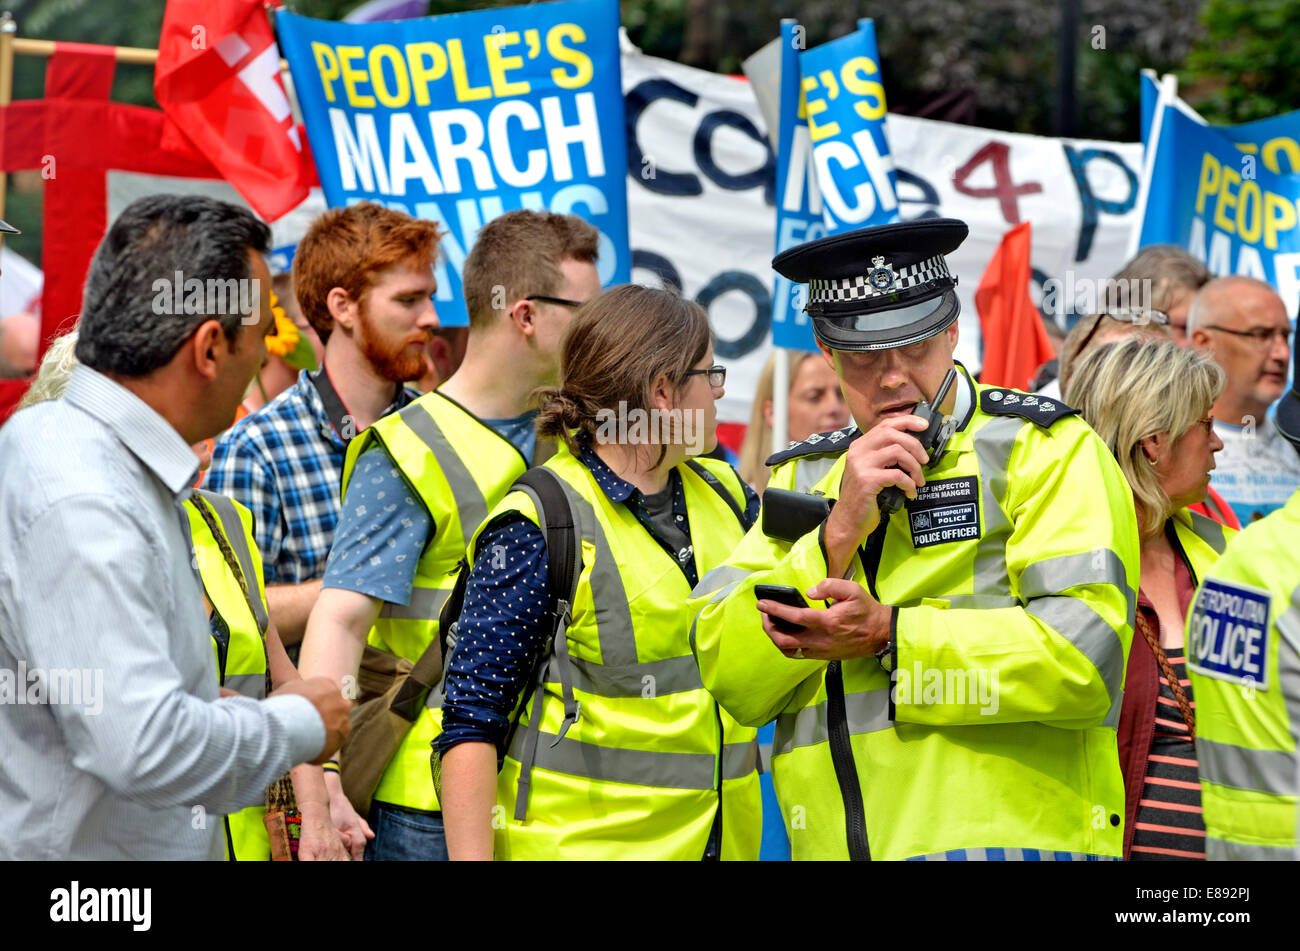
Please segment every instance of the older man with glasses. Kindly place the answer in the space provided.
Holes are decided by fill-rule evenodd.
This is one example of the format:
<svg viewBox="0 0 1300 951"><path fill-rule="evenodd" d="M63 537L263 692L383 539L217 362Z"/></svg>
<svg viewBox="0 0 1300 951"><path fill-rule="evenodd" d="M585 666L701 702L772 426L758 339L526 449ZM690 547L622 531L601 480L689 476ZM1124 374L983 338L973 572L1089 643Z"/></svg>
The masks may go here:
<svg viewBox="0 0 1300 951"><path fill-rule="evenodd" d="M1231 276L1212 280L1196 295L1189 312L1188 331L1192 346L1209 351L1227 374L1227 385L1214 407L1215 428L1225 447L1218 457L1212 485L1233 507L1243 525L1283 506L1300 483L1300 456L1278 433L1268 416L1270 408L1287 390L1292 324L1285 304L1271 285L1251 277Z"/></svg>

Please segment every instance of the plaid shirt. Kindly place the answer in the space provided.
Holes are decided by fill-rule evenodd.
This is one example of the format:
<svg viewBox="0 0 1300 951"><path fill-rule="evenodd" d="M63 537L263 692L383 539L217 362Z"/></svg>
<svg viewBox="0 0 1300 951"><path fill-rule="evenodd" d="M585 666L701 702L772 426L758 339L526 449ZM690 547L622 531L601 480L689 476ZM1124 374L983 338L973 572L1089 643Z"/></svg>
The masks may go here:
<svg viewBox="0 0 1300 951"><path fill-rule="evenodd" d="M241 420L218 439L203 487L235 499L253 512L256 542L262 554L265 583L301 583L322 577L334 536L341 504L340 489L346 444L332 425L324 403L306 371L301 371L296 383L260 409ZM397 401L385 411L385 415L403 407L419 395L404 387Z"/></svg>

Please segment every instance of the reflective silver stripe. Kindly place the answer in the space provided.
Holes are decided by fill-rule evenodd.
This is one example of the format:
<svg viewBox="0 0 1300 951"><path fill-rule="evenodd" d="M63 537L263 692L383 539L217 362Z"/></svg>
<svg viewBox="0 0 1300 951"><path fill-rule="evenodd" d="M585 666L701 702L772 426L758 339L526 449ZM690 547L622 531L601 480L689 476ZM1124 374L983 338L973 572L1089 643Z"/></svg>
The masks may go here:
<svg viewBox="0 0 1300 951"><path fill-rule="evenodd" d="M1222 525L1214 520L1198 513L1189 511L1192 532L1196 535L1216 552L1222 554L1226 546L1226 540Z"/></svg>
<svg viewBox="0 0 1300 951"><path fill-rule="evenodd" d="M783 713L776 718L772 757L788 753L798 748L814 746L829 742L828 721L826 701L802 709L793 714ZM845 694L845 710L850 735L860 735L890 728L893 724L888 715L889 689Z"/></svg>
<svg viewBox="0 0 1300 951"><path fill-rule="evenodd" d="M437 621L443 606L451 593L450 589L422 587L418 585L412 589L409 603L405 606L383 601L379 614L379 618Z"/></svg>
<svg viewBox="0 0 1300 951"><path fill-rule="evenodd" d="M948 603L949 607L953 609L994 609L1020 606L1021 602L1010 594L1002 595L988 595L973 594L969 595L954 595L938 598ZM919 600L908 603L900 604L900 608L919 605Z"/></svg>
<svg viewBox="0 0 1300 951"><path fill-rule="evenodd" d="M758 771L759 763L759 754L757 741L753 740L748 742L724 744L723 750L722 779L727 780L744 778Z"/></svg>
<svg viewBox="0 0 1300 951"><path fill-rule="evenodd" d="M568 661L572 674L572 684L575 689L609 698L654 698L703 688L697 663L691 654L677 657L623 666L602 665L570 656ZM548 681L559 682L554 671L548 671ZM551 664L556 662L553 654Z"/></svg>
<svg viewBox="0 0 1300 951"><path fill-rule="evenodd" d="M567 737L559 739L553 734L541 730L533 763L534 767L600 781L652 787L703 790L714 790L717 758L714 754L698 753L657 752L598 746ZM526 731L516 731L509 755L520 761Z"/></svg>
<svg viewBox="0 0 1300 951"><path fill-rule="evenodd" d="M1104 681L1112 703L1111 714L1121 700L1125 668L1125 658L1122 641L1113 627L1086 602L1078 598L1066 597L1042 597L1029 601L1025 610L1053 628L1093 663Z"/></svg>
<svg viewBox="0 0 1300 951"><path fill-rule="evenodd" d="M1197 736L1197 758L1202 778L1218 785L1276 796L1300 796L1297 755L1293 752L1278 750L1254 750L1226 743L1214 741Z"/></svg>
<svg viewBox="0 0 1300 951"><path fill-rule="evenodd" d="M760 773L771 774L771 763L773 750L772 743L760 743L758 747L758 768Z"/></svg>
<svg viewBox="0 0 1300 951"><path fill-rule="evenodd" d="M459 510L459 517L464 543L467 549L476 530L486 518L488 509L483 493L466 466L426 408L417 401L399 411L399 417L429 448L447 481Z"/></svg>
<svg viewBox="0 0 1300 951"><path fill-rule="evenodd" d="M712 569L703 576L691 593L691 598L698 598L709 594L719 588L731 586L749 577L752 572L734 566L723 564Z"/></svg>
<svg viewBox="0 0 1300 951"><path fill-rule="evenodd" d="M635 666L638 662L635 634L630 615L630 609L619 569L593 506L565 480L561 479L564 489L580 525L583 539L594 546L596 554L590 577L590 588L602 659L605 665L614 668Z"/></svg>
<svg viewBox="0 0 1300 951"><path fill-rule="evenodd" d="M1247 844L1225 841L1207 835L1206 843L1207 861L1300 861L1300 846L1271 846Z"/></svg>
<svg viewBox="0 0 1300 951"><path fill-rule="evenodd" d="M259 593L260 578L256 575L244 525L230 499L219 494L199 489L195 493L209 503L217 514L223 530L243 573L248 594L248 602L261 634L265 635L269 625L269 618Z"/></svg>
<svg viewBox="0 0 1300 951"><path fill-rule="evenodd" d="M707 604L713 604L719 602L729 595L734 588L741 582L733 581L717 591L710 598ZM700 614L703 609L692 618L688 637L688 641L693 656L696 651L696 628Z"/></svg>
<svg viewBox="0 0 1300 951"><path fill-rule="evenodd" d="M225 676L222 686L235 691L242 696L258 700L265 698L265 673L252 673L250 674L238 674Z"/></svg>
<svg viewBox="0 0 1300 951"><path fill-rule="evenodd" d="M979 429L973 436L973 443L978 461L982 517L981 535L976 545L973 576L973 594L1010 596L1010 582L1007 571L1005 546L1012 527L1001 505L1007 491L1007 472L1016 437L1026 421L1016 417L996 417Z"/></svg>
<svg viewBox="0 0 1300 951"><path fill-rule="evenodd" d="M1022 574L1020 580L1021 595L1026 601L1047 596L1062 594L1071 587L1095 584L1111 584L1126 595L1127 618L1133 619L1136 603L1136 593L1128 583L1124 565L1118 554L1109 549L1098 549L1093 551L1058 556L1029 565Z"/></svg>
<svg viewBox="0 0 1300 951"><path fill-rule="evenodd" d="M842 452L838 452L831 455L818 456L808 459L797 459L795 475L794 491L805 493L811 493L813 489L829 472L834 466Z"/></svg>

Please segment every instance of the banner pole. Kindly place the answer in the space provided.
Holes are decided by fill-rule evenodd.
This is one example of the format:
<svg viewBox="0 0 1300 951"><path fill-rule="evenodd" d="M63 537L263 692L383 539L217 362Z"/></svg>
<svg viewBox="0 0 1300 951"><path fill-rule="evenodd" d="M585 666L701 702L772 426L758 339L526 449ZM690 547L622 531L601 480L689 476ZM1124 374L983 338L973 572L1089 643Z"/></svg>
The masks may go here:
<svg viewBox="0 0 1300 951"><path fill-rule="evenodd" d="M1139 191L1135 205L1138 213L1134 227L1131 231L1126 256L1131 260L1140 247L1141 237L1148 211L1150 187L1162 128L1165 109L1172 105L1177 95L1177 76L1167 73L1161 80L1158 97L1155 105L1147 142L1144 150L1142 175L1139 181Z"/></svg>
<svg viewBox="0 0 1300 951"><path fill-rule="evenodd" d="M0 110L12 102L14 48L17 25L10 13L6 12L0 15ZM7 173L0 171L0 219L3 219L6 209L7 187ZM0 247L3 247L3 235L0 233Z"/></svg>
<svg viewBox="0 0 1300 951"><path fill-rule="evenodd" d="M773 351L773 387L772 394L773 406L772 441L771 452L775 453L786 448L788 441L788 409L790 382L789 357L785 348L775 347Z"/></svg>

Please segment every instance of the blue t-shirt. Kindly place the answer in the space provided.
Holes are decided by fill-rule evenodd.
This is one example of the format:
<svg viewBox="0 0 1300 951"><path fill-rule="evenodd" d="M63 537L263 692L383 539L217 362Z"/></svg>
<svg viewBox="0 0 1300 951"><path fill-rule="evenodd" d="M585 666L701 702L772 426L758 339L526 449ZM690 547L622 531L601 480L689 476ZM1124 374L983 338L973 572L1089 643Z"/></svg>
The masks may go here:
<svg viewBox="0 0 1300 951"><path fill-rule="evenodd" d="M417 563L435 527L424 506L383 447L375 443L361 454L347 489L321 587L355 591L402 607L409 604ZM515 418L481 421L517 447L527 460L532 458L535 441L536 409Z"/></svg>

